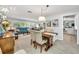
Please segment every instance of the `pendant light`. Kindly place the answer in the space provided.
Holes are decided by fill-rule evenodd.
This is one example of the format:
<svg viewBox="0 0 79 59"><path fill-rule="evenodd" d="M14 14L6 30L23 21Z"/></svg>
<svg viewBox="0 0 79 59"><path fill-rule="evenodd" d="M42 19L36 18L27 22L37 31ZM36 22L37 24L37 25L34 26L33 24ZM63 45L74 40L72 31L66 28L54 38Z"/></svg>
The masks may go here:
<svg viewBox="0 0 79 59"><path fill-rule="evenodd" d="M43 15L43 10L41 6L41 16L39 17L39 21L45 21L46 19Z"/></svg>

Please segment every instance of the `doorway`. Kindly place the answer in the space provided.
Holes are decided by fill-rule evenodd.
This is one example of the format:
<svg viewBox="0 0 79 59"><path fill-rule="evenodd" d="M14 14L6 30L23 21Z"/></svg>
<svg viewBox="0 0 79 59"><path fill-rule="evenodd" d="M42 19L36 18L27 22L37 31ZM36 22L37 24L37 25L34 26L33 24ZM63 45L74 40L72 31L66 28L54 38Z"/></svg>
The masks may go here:
<svg viewBox="0 0 79 59"><path fill-rule="evenodd" d="M75 15L67 15L69 16L64 16L63 19L63 40L68 44L72 45L77 44L77 32L75 22Z"/></svg>

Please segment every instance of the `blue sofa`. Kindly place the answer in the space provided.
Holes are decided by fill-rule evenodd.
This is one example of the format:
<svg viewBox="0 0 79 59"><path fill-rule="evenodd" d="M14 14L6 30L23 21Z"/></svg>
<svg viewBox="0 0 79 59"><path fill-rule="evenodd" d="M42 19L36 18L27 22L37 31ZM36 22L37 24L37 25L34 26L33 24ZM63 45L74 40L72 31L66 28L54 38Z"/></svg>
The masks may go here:
<svg viewBox="0 0 79 59"><path fill-rule="evenodd" d="M23 34L28 32L28 27L18 27L17 29L19 30L18 33L19 34Z"/></svg>

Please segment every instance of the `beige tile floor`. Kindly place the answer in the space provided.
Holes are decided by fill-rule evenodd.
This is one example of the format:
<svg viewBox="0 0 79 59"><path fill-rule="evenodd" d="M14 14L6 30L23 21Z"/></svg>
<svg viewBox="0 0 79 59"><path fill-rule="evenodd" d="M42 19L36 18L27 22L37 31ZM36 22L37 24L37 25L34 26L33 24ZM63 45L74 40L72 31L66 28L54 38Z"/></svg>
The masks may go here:
<svg viewBox="0 0 79 59"><path fill-rule="evenodd" d="M64 33L63 37L64 41L68 43L69 44L73 45L77 43L77 35L76 34L72 34Z"/></svg>
<svg viewBox="0 0 79 59"><path fill-rule="evenodd" d="M75 44L74 45L68 44L66 44L68 43L63 40L57 40L54 42L54 46L52 46L46 53L43 49L43 52L41 54L78 54L79 52L79 46ZM31 39L30 35L20 35L18 40L16 40L15 47L15 52L19 51L20 50L24 49L27 54L40 54L40 50L39 48L35 49L36 48L32 48L34 47L30 45L30 39Z"/></svg>

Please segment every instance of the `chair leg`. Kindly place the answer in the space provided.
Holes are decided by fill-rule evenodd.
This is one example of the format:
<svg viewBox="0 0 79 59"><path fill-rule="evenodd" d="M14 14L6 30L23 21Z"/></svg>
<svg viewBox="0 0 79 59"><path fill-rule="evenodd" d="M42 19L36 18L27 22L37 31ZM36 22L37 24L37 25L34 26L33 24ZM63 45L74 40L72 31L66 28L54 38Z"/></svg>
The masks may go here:
<svg viewBox="0 0 79 59"><path fill-rule="evenodd" d="M42 53L42 46L40 46L40 53Z"/></svg>
<svg viewBox="0 0 79 59"><path fill-rule="evenodd" d="M34 48L37 49L37 46L36 41L33 41Z"/></svg>
<svg viewBox="0 0 79 59"><path fill-rule="evenodd" d="M35 43L35 49L37 49L37 45Z"/></svg>
<svg viewBox="0 0 79 59"><path fill-rule="evenodd" d="M31 40L31 46L32 44L32 38Z"/></svg>

